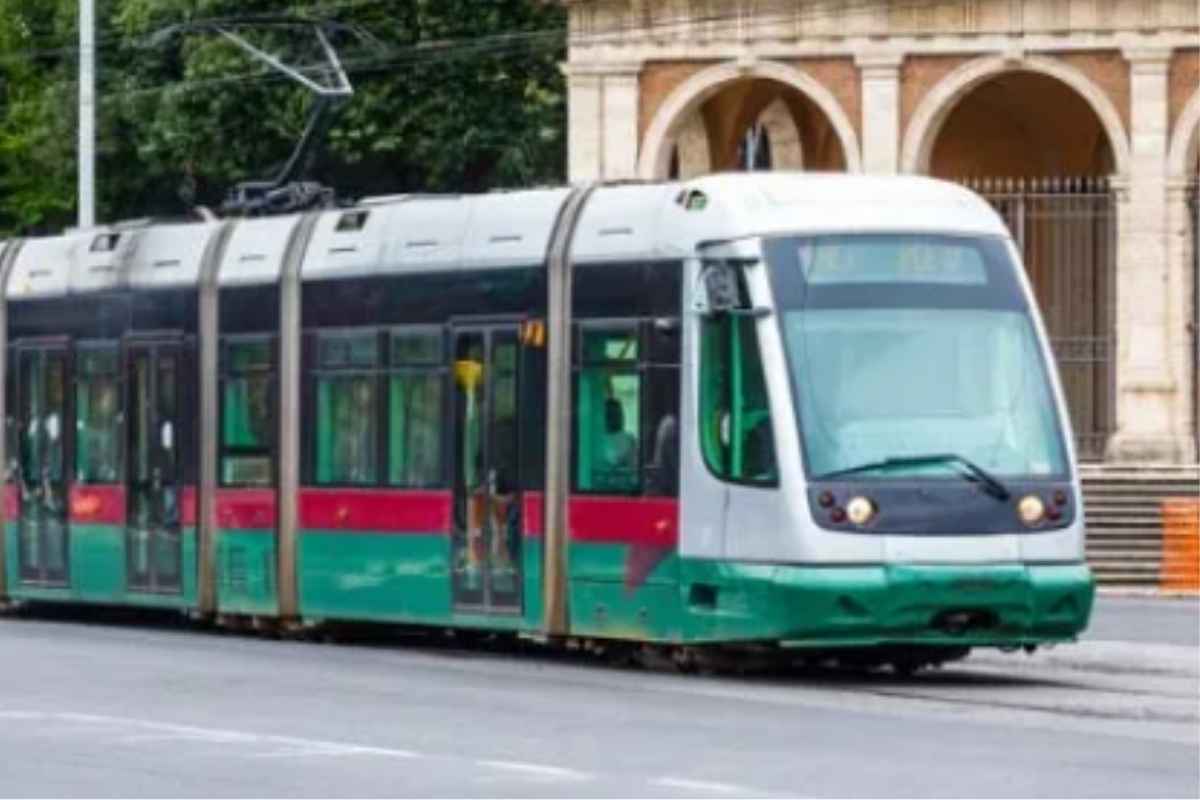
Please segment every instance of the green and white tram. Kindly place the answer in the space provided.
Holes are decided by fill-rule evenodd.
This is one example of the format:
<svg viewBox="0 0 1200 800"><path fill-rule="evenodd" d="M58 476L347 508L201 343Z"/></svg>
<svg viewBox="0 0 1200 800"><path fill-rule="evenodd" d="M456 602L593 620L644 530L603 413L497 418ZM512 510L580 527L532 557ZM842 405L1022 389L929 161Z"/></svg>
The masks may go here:
<svg viewBox="0 0 1200 800"><path fill-rule="evenodd" d="M924 178L765 173L715 176L680 184L610 185L465 196L395 196L341 209L272 218L122 226L5 244L2 265L6 492L0 595L11 600L167 607L218 620L252 617L291 623L349 620L502 631L549 638L837 655L910 667L962 657L971 647L1028 647L1075 638L1089 618L1094 586L1084 559L1084 517L1067 416L1043 327L1011 238L989 205L962 188Z"/></svg>

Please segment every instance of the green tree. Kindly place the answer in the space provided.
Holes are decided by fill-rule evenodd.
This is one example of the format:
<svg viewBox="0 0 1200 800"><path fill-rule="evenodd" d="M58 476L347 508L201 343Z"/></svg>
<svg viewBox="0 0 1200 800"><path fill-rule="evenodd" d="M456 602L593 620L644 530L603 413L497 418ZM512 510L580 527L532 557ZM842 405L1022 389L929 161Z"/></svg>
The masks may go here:
<svg viewBox="0 0 1200 800"><path fill-rule="evenodd" d="M338 109L312 174L346 197L408 191L463 191L562 182L565 157L565 86L557 65L564 59L564 13L558 5L532 0L314 0L308 3L230 0L101 0L98 196L101 219L178 214L197 204L218 205L227 189L239 181L268 177L285 161L303 130L313 97L306 90L270 72L218 35L194 34L151 43L151 33L183 21L253 14L286 14L334 18L372 32L383 49L353 41L339 42L356 94ZM69 225L74 213L75 0L0 0L0 54L0 82L0 230ZM256 43L294 64L315 65L321 61L315 38L273 31L251 33ZM66 51L40 60L22 56L21 51L58 46Z"/></svg>

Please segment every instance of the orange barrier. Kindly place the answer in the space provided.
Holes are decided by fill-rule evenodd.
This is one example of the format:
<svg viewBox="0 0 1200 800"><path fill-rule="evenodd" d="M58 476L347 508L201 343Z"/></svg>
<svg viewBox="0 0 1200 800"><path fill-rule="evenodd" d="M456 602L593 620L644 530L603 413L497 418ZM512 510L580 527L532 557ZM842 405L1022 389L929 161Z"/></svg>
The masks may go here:
<svg viewBox="0 0 1200 800"><path fill-rule="evenodd" d="M1162 563L1160 574L1160 589L1177 591L1200 591L1200 500L1176 497L1164 500L1161 507L1163 526Z"/></svg>

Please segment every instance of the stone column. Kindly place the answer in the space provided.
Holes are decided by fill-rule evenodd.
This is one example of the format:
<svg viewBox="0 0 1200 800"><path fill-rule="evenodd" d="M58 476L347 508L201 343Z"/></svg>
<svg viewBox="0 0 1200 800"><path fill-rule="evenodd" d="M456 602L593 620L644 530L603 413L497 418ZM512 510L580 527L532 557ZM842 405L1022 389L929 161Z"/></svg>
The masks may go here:
<svg viewBox="0 0 1200 800"><path fill-rule="evenodd" d="M600 179L603 170L601 127L603 116L601 104L601 77L595 70L565 63L562 68L567 80L568 124L568 181L577 182Z"/></svg>
<svg viewBox="0 0 1200 800"><path fill-rule="evenodd" d="M1197 318L1193 305L1196 301L1197 261L1193 249L1192 226L1200 222L1191 218L1196 210L1189 203L1190 179L1185 176L1168 176L1166 189L1167 215L1167 276L1169 360L1179 388L1175 396L1174 429L1181 434L1180 447L1182 460L1193 463L1200 460L1195 427L1195 404L1200 402L1200 377L1197 373L1196 336L1200 335L1194 328Z"/></svg>
<svg viewBox="0 0 1200 800"><path fill-rule="evenodd" d="M1108 446L1109 461L1137 463L1176 463L1185 459L1190 448L1186 433L1179 428L1180 377L1176 370L1178 359L1172 356L1179 332L1174 330L1172 305L1182 301L1171 295L1175 267L1168 264L1166 160L1168 137L1168 81L1169 49L1136 49L1123 53L1130 66L1131 130L1131 161L1123 187L1118 188L1117 319L1117 429Z"/></svg>
<svg viewBox="0 0 1200 800"><path fill-rule="evenodd" d="M639 63L624 64L608 64L603 80L604 127L603 131L604 159L603 178L610 180L635 178L637 174L639 143L639 75L643 66Z"/></svg>
<svg viewBox="0 0 1200 800"><path fill-rule="evenodd" d="M865 53L855 58L861 77L863 148L862 156L863 172L871 174L894 174L899 170L900 128L900 68L903 61L903 53Z"/></svg>
<svg viewBox="0 0 1200 800"><path fill-rule="evenodd" d="M636 175L638 151L639 74L641 63L568 64L563 65L568 87L568 179L573 182L592 180L631 178Z"/></svg>

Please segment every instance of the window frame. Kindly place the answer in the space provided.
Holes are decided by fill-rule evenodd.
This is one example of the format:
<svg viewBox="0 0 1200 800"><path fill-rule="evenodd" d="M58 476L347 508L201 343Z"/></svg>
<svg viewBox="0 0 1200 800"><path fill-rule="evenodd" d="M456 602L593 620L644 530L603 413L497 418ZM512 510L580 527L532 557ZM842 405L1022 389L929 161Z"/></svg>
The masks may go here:
<svg viewBox="0 0 1200 800"><path fill-rule="evenodd" d="M570 479L571 493L593 496L645 497L647 483L645 449L645 425L647 414L647 400L646 383L648 346L647 325L654 318L630 317L587 318L576 322L572 334L573 338L571 374L571 440ZM581 375L585 369L612 368L612 374L637 376L638 394L637 410L638 418L637 466L634 471L637 478L636 486L628 491L601 490L581 487L579 472L581 452L579 406ZM584 360L584 339L587 332L631 332L636 340L638 350L635 358L628 360L598 359Z"/></svg>
<svg viewBox="0 0 1200 800"><path fill-rule="evenodd" d="M269 403L274 418L278 419L280 396L278 383L279 349L278 338L273 332L223 335L218 338L218 400L217 423L217 487L224 489L264 489L277 487L279 483L278 442L278 429L274 426L270 427L266 455L270 463L270 479L267 485L258 484L236 483L225 480L224 465L227 457L252 456L262 451L227 447L225 443L225 422L226 414L225 391L230 380L250 376L266 376L268 381ZM239 345L256 344L266 343L268 347L269 361L266 366L240 370L234 369L231 362L230 349Z"/></svg>
<svg viewBox="0 0 1200 800"><path fill-rule="evenodd" d="M380 486L397 491L424 491L448 488L450 480L449 446L447 437L450 431L448 406L452 391L448 361L450 348L448 326L435 324L388 325L384 329L384 349L382 353L382 380L383 390L381 406L383 420L381 428L382 440ZM405 375L430 376L436 377L441 393L438 415L438 468L435 480L425 485L415 486L392 482L393 453L391 449L392 415L392 378ZM422 333L437 337L440 350L436 359L396 364L393 349L397 335Z"/></svg>
<svg viewBox="0 0 1200 800"><path fill-rule="evenodd" d="M700 316L698 327L698 344L696 402L698 423L696 427L702 461L711 476L722 483L751 488L776 488L780 486L779 455L775 439L775 422L770 406L770 388L762 355L759 319L753 315L723 312L719 314ZM727 471L713 464L705 439L707 422L703 418L706 410L704 406L705 344L705 327L710 324L728 325L720 345L732 365L733 338L732 334L734 326L745 325L750 331L757 351L771 434L770 446L774 465L774 476L766 479L755 479L735 477L731 468ZM739 306L748 307L749 298L744 276L739 273ZM731 386L725 399L732 399ZM726 412L732 417L732 402ZM727 448L732 449L732 440Z"/></svg>
<svg viewBox="0 0 1200 800"><path fill-rule="evenodd" d="M385 326L369 325L311 329L311 355L304 377L310 382L309 389L311 416L305 417L312 422L307 432L311 435L311 455L307 485L322 489L370 489L384 487L383 477L387 474L386 453L387 442L384 430L386 415L386 398L383 394L386 358L386 344L391 341ZM375 403L374 425L375 471L374 480L366 482L319 481L320 450L320 414L319 401L320 383L323 378L353 378L365 376L372 379ZM371 336L375 339L375 363L371 367L356 364L324 366L321 360L321 344L330 339L365 339Z"/></svg>
<svg viewBox="0 0 1200 800"><path fill-rule="evenodd" d="M127 445L125 433L126 399L126 383L122 342L118 339L87 339L76 341L71 349L70 360L72 365L70 380L72 391L70 401L74 418L73 433L75 440L71 460L70 481L73 485L86 486L120 485L126 483L126 455ZM79 390L84 381L99 375L113 378L116 388L115 433L117 441L115 450L116 466L116 479L110 482L81 480L79 459L82 450L79 446ZM109 351L114 359L113 370L101 373L84 373L81 367L83 358L89 354Z"/></svg>

